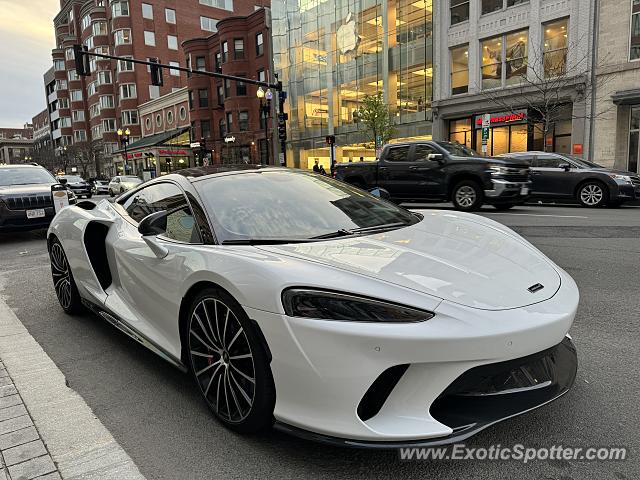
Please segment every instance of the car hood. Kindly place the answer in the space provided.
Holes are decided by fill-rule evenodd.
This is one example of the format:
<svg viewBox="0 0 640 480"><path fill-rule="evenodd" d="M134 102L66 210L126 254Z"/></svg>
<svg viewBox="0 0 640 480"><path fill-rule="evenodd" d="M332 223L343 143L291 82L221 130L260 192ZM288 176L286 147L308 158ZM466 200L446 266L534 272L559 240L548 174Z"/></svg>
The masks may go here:
<svg viewBox="0 0 640 480"><path fill-rule="evenodd" d="M378 279L470 307L488 310L503 310L521 307L546 300L554 296L560 286L561 278L555 266L544 255L513 232L478 216L447 212L429 211L419 224L385 233L314 243L260 246L261 250L317 263ZM540 283L543 288L533 293L528 289Z"/></svg>
<svg viewBox="0 0 640 480"><path fill-rule="evenodd" d="M51 186L56 184L52 182L53 183L47 184L34 184L22 185L0 186L0 197L6 195L39 195L49 193L51 193Z"/></svg>
<svg viewBox="0 0 640 480"><path fill-rule="evenodd" d="M612 169L606 168L602 167L604 168L592 168L586 169L586 170L608 174L614 174L628 176L638 176L638 174L629 171Z"/></svg>

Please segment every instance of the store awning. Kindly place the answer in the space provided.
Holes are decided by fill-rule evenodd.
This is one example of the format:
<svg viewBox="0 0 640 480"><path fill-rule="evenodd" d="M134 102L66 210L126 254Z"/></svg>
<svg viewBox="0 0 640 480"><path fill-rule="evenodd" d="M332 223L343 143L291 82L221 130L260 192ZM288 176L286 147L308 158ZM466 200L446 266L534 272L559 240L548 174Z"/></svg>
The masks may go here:
<svg viewBox="0 0 640 480"><path fill-rule="evenodd" d="M634 89L632 90L628 90L615 92L611 97L614 104L619 105L629 105L640 104L640 89Z"/></svg>
<svg viewBox="0 0 640 480"><path fill-rule="evenodd" d="M180 136L190 129L187 127L182 129L177 129L141 138L141 139L128 145L126 149L130 152L140 149L159 146L175 146L176 144L170 141ZM124 153L124 149L120 149L117 153Z"/></svg>

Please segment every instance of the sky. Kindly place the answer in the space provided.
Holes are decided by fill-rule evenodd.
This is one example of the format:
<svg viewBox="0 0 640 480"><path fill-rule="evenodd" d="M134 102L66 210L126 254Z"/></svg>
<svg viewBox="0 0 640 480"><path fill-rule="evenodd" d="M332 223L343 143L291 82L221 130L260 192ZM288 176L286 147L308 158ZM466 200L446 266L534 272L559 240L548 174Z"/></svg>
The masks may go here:
<svg viewBox="0 0 640 480"><path fill-rule="evenodd" d="M11 128L20 128L38 113L46 108L46 101L43 80L43 75L52 65L51 51L55 45L53 23L53 18L58 13L60 6L59 0L0 0L0 73L0 127Z"/></svg>

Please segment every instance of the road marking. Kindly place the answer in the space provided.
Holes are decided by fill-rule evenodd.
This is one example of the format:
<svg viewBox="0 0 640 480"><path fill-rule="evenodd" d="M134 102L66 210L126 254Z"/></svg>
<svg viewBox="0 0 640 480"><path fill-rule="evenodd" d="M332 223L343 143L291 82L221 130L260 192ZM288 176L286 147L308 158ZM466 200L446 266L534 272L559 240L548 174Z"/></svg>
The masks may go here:
<svg viewBox="0 0 640 480"><path fill-rule="evenodd" d="M515 213L493 212L480 212L492 215L503 215L520 216L543 217L564 218L587 219L590 217L584 216L578 216L562 215L540 214L531 214Z"/></svg>

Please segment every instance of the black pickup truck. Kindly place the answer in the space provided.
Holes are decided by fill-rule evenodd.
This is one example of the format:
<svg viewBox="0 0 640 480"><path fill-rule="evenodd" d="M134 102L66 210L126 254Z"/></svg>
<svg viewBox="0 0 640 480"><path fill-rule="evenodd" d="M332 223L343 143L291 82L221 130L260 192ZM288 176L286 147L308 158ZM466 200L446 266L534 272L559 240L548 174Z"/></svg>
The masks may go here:
<svg viewBox="0 0 640 480"><path fill-rule="evenodd" d="M516 159L483 157L465 146L455 143L436 141L419 141L405 143L385 145L380 158L377 162L341 163L336 166L336 178L364 189L380 188L386 190L394 202L444 202L451 201L457 209L467 211L478 210L484 202L491 204L501 211L522 203L528 198L530 186L529 165L526 161Z"/></svg>

